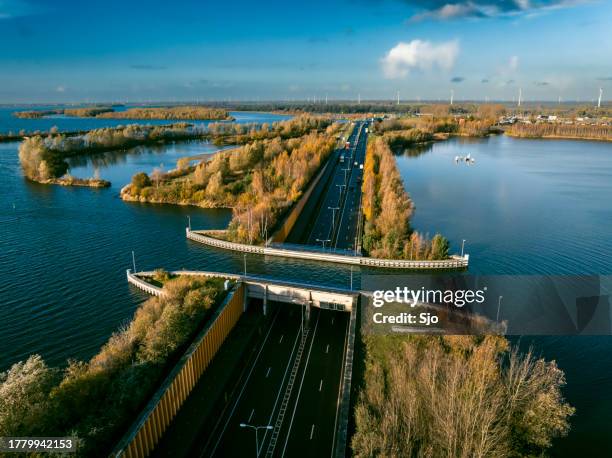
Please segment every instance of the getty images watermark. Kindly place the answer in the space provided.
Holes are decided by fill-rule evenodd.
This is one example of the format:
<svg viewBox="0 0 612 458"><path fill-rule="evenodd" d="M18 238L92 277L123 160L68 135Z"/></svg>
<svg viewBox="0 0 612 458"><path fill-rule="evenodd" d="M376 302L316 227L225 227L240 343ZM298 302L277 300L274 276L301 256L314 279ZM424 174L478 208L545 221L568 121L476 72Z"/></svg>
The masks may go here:
<svg viewBox="0 0 612 458"><path fill-rule="evenodd" d="M515 335L612 335L612 308L610 298L612 290L612 276L592 275L493 275L489 276L460 274L404 275L361 275L362 306L362 329L366 332L379 334L397 333L497 334L501 333Z"/></svg>
<svg viewBox="0 0 612 458"><path fill-rule="evenodd" d="M390 290L376 290L372 292L372 306L378 310L386 304L406 305L412 308L423 307L429 304L452 305L460 308L466 305L475 304L481 304L485 302L486 287L476 290L448 290L419 288L415 290L406 286L402 287L398 286ZM414 312L410 311L388 314L382 311L375 311L372 317L374 324L421 324L427 326L440 323L440 317L435 313L428 311Z"/></svg>

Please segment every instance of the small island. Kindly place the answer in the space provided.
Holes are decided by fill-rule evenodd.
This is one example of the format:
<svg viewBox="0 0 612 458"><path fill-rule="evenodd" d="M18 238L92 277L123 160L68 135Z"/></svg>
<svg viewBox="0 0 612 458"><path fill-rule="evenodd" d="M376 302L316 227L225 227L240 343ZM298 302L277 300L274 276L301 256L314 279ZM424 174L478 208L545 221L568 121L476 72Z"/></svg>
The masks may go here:
<svg viewBox="0 0 612 458"><path fill-rule="evenodd" d="M19 160L25 175L28 179L44 184L57 184L67 186L85 186L98 188L111 186L109 182L96 177L88 179L79 179L67 175L69 166L66 160L69 157L122 149L147 144L158 144L173 141L194 139L200 137L201 133L193 130L189 124L182 123L163 126L137 125L129 125L125 127L94 129L83 135L73 135L50 133L46 136L40 135L25 137L19 148Z"/></svg>
<svg viewBox="0 0 612 458"><path fill-rule="evenodd" d="M177 106L173 107L156 107L130 108L124 111L110 111L98 114L96 117L101 118L124 119L139 119L162 120L228 120L230 121L234 119L227 110L216 108L210 108L202 106Z"/></svg>
<svg viewBox="0 0 612 458"><path fill-rule="evenodd" d="M39 119L49 116L62 115L74 117L91 117L111 119L154 120L201 120L230 121L234 119L227 110L219 108L212 108L201 106L179 106L157 107L140 107L130 108L124 111L115 111L114 106L99 106L94 106L73 108L63 108L48 110L36 110L13 112L14 117L26 119Z"/></svg>

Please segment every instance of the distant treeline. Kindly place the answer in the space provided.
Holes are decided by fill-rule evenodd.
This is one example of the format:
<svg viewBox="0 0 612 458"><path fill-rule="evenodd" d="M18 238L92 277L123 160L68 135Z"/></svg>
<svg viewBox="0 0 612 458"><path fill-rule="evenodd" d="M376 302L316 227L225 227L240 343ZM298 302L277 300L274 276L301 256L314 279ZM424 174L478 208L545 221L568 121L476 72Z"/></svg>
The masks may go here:
<svg viewBox="0 0 612 458"><path fill-rule="evenodd" d="M431 239L410 229L409 221L413 210L413 203L404 188L403 181L396 164L395 159L387 142L380 136L369 142L367 148L362 189L363 193L362 199L365 222L362 246L365 252L373 257L396 259L423 259L436 260L448 258L449 243L447 239L438 233Z"/></svg>
<svg viewBox="0 0 612 458"><path fill-rule="evenodd" d="M99 107L89 107L64 109L63 114L67 116L82 117L95 117L103 113L113 112L113 107Z"/></svg>
<svg viewBox="0 0 612 458"><path fill-rule="evenodd" d="M354 457L527 457L544 456L554 438L566 435L570 429L569 418L576 410L564 400L561 389L565 384L564 374L555 363L536 357L530 352L522 355L501 336L411 336L367 335L365 339L365 371L355 408L355 431L351 443Z"/></svg>
<svg viewBox="0 0 612 458"><path fill-rule="evenodd" d="M164 174L158 169L150 176L140 172L134 176L130 185L122 189L122 196L125 200L194 205L205 207L228 207L233 209L233 215L225 238L233 241L252 244L262 243L267 237L279 218L301 195L304 188L336 146L336 137L341 125L317 118L299 117L292 120L279 123L275 128L252 131L254 138L243 146L230 151L217 153L210 161L204 161L194 167L190 167L187 161L180 160L175 171ZM268 138L269 132L275 132L274 138ZM241 134L242 140L250 134Z"/></svg>
<svg viewBox="0 0 612 458"><path fill-rule="evenodd" d="M178 357L224 297L223 280L184 276L168 281L168 275L161 272L155 278L165 282L166 296L151 298L138 307L131 322L113 334L99 352L88 361L69 360L66 369L48 367L40 355L32 355L25 361L14 364L8 371L0 374L0 436L71 436L77 438L77 456L108 456L116 442L138 415Z"/></svg>
<svg viewBox="0 0 612 458"><path fill-rule="evenodd" d="M501 107L492 106L480 110L477 114L461 116L451 116L447 108L438 105L434 111L425 116L415 117L406 117L386 119L375 122L373 126L374 132L387 135L388 138L399 137L393 140L396 144L407 143L405 144L417 143L432 140L436 134L445 134L476 137L480 137L488 135L500 116L506 111ZM402 132L396 135L395 132Z"/></svg>
<svg viewBox="0 0 612 458"><path fill-rule="evenodd" d="M164 126L138 125L134 124L123 127L94 129L82 136L67 136L63 134L58 134L45 136L37 135L25 139L19 146L19 159L25 174L30 179L43 182L50 179L62 177L68 171L68 163L64 160L69 156L128 148L139 145L196 138L203 134L190 128L189 124L182 123Z"/></svg>
<svg viewBox="0 0 612 458"><path fill-rule="evenodd" d="M506 129L506 133L511 136L529 138L558 138L587 139L612 141L612 125L567 124L547 123L537 123L533 124L521 123L517 123Z"/></svg>
<svg viewBox="0 0 612 458"><path fill-rule="evenodd" d="M244 144L256 140L261 140L274 138L278 137L284 139L295 138L313 130L321 130L327 127L331 122L328 117L301 115L290 120L259 124L217 123L210 123L207 128L209 133L215 144L219 145L240 144Z"/></svg>
<svg viewBox="0 0 612 458"><path fill-rule="evenodd" d="M29 111L13 112L12 115L18 118L33 119L41 118L45 116L55 115L58 114L62 114L63 110L59 109L57 110L37 110Z"/></svg>
<svg viewBox="0 0 612 458"><path fill-rule="evenodd" d="M211 108L200 106L175 106L177 107L131 108L125 111L111 111L98 114L97 117L101 118L124 119L177 120L229 120L233 119L226 110L217 108Z"/></svg>
<svg viewBox="0 0 612 458"><path fill-rule="evenodd" d="M52 115L63 114L67 116L82 117L94 117L116 119L138 119L161 120L229 120L233 119L225 109L199 106L152 107L131 108L124 111L115 111L112 106L95 106L86 107L14 112L13 115L19 118L40 118Z"/></svg>

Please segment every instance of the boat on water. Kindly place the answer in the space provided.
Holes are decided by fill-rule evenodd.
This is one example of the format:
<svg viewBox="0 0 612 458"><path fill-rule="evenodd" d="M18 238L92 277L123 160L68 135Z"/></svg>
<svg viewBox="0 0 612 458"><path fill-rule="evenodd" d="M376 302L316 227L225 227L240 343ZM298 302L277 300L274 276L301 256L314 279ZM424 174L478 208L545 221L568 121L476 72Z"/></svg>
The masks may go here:
<svg viewBox="0 0 612 458"><path fill-rule="evenodd" d="M460 155L455 156L455 163L464 162L470 164L474 164L475 162L475 158L471 157L471 153L468 153L467 156L458 156Z"/></svg>

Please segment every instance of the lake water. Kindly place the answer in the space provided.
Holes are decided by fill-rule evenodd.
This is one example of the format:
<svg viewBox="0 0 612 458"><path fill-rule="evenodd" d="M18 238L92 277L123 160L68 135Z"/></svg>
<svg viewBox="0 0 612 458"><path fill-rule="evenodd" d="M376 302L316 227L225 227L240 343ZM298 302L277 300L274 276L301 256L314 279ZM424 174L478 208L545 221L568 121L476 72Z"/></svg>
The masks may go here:
<svg viewBox="0 0 612 458"><path fill-rule="evenodd" d="M396 158L407 190L417 206L411 223L418 231L445 234L456 250L466 238L466 250L470 255L470 274L612 274L612 144L600 142L514 139L500 136L481 140L456 139L409 150ZM612 446L609 435L612 427L612 336L567 336L510 338L526 349L533 347L535 353L554 360L565 371L567 383L563 393L577 411L572 420L572 432L568 437L555 442L554 454L561 456L611 456ZM455 163L454 158L469 154L477 160L473 165Z"/></svg>
<svg viewBox="0 0 612 458"><path fill-rule="evenodd" d="M223 228L232 216L229 211L121 202L118 192L136 171L151 171L154 167L172 168L178 158L214 150L212 146L198 141L162 147L139 148L126 153L107 154L72 162L71 174L87 178L97 169L101 177L113 182L110 189L71 188L33 184L23 179L17 157L17 143L0 144L0 277L5 280L0 284L0 371L33 353L41 353L50 364L62 364L68 357L86 358L95 353L113 331L130 318L134 310L147 296L126 284L125 269L132 267L131 251L135 250L137 269L185 268L243 272L243 255L214 249L185 240L184 230L189 214L194 228ZM456 251L464 238L471 257L470 272L488 274L611 273L612 159L609 143L518 140L502 137L473 141L451 140L397 157L407 188L416 204L413 226L423 232L446 234ZM608 435L612 419L612 337L522 337L521 346L534 345L536 352L556 360L567 376L566 396L578 410L571 435L556 444L556 454L575 455L578 451L593 456L610 447ZM331 264L247 255L247 272L332 285L350 285L350 268ZM0 132L19 129L44 130L56 124L62 131L114 125L108 120L70 118L47 120L16 120L0 108ZM233 113L238 122L271 122L282 117L258 113ZM469 153L478 161L472 166L454 163L453 157ZM355 271L356 284L361 273Z"/></svg>

